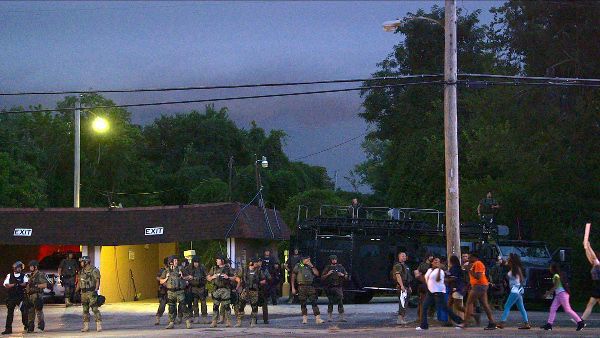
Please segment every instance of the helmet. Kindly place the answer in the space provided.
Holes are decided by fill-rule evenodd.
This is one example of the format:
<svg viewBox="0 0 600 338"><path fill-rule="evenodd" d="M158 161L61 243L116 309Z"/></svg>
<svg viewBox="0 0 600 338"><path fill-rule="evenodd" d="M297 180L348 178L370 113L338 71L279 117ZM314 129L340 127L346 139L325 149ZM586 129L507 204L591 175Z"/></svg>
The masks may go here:
<svg viewBox="0 0 600 338"><path fill-rule="evenodd" d="M20 261L15 261L17 262L13 263L12 268L13 266L13 269L20 266L22 269L24 266L24 264Z"/></svg>
<svg viewBox="0 0 600 338"><path fill-rule="evenodd" d="M215 256L215 259L220 259L225 261L226 258L224 257L226 256L221 253L217 253Z"/></svg>
<svg viewBox="0 0 600 338"><path fill-rule="evenodd" d="M337 260L337 255L330 255L329 258L331 260Z"/></svg>
<svg viewBox="0 0 600 338"><path fill-rule="evenodd" d="M199 257L195 255L192 257L192 263L197 262L199 263L200 261Z"/></svg>
<svg viewBox="0 0 600 338"><path fill-rule="evenodd" d="M89 263L90 261L90 260L89 256L83 256L78 260L81 262L85 262Z"/></svg>
<svg viewBox="0 0 600 338"><path fill-rule="evenodd" d="M164 265L168 265L169 263L169 257L164 257L163 261Z"/></svg>
<svg viewBox="0 0 600 338"><path fill-rule="evenodd" d="M172 264L174 260L179 260L177 256L176 255L172 255L168 257L168 264Z"/></svg>
<svg viewBox="0 0 600 338"><path fill-rule="evenodd" d="M28 265L31 266L33 266L38 267L39 265L39 261L37 260L31 260Z"/></svg>

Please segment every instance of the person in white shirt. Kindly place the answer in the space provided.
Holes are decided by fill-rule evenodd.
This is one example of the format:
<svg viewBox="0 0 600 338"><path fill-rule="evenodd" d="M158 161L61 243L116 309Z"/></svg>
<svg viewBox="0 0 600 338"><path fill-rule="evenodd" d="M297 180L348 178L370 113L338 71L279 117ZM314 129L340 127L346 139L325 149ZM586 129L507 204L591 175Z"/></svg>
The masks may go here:
<svg viewBox="0 0 600 338"><path fill-rule="evenodd" d="M27 327L27 309L23 301L24 297L24 291L28 278L22 271L24 264L18 260L12 266L14 272L7 274L3 284L7 291L7 296L6 305L8 310L6 319L5 330L1 333L4 335L12 333L12 326L15 308L19 306L20 312L21 312L22 322L25 328Z"/></svg>
<svg viewBox="0 0 600 338"><path fill-rule="evenodd" d="M428 269L424 277L428 290L422 309L421 318L421 325L415 329L418 330L428 330L427 314L430 307L435 304L437 310L445 310L453 321L457 324L462 323L462 319L450 309L449 310L445 300L446 286L444 282L445 277L445 273L441 268L440 259L439 257L435 257L432 262L432 267Z"/></svg>

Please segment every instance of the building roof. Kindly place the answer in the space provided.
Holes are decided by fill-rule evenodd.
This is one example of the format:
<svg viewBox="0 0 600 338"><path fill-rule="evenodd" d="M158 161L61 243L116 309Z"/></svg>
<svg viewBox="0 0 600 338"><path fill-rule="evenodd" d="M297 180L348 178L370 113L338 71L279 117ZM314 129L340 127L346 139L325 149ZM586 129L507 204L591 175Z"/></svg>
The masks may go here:
<svg viewBox="0 0 600 338"><path fill-rule="evenodd" d="M27 245L52 244L111 245L159 243L199 240L225 239L227 234L232 238L266 239L282 240L289 239L290 231L278 212L270 209L262 209L256 206L245 206L238 203L214 203L212 204L131 208L96 208L0 209L0 244Z"/></svg>

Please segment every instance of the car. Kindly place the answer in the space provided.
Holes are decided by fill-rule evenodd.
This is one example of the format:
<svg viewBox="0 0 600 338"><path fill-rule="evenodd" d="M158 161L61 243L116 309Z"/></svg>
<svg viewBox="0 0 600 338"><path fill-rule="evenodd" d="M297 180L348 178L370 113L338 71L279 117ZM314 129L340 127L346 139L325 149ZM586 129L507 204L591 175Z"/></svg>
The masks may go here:
<svg viewBox="0 0 600 338"><path fill-rule="evenodd" d="M56 252L39 260L39 271L45 274L48 284L47 288L44 289L43 296L45 302L49 302L53 301L58 302L63 302L65 295L65 288L58 282L60 278L58 274L58 268L62 260L66 258L68 254L65 252ZM81 256L81 253L74 253L74 258L78 260Z"/></svg>

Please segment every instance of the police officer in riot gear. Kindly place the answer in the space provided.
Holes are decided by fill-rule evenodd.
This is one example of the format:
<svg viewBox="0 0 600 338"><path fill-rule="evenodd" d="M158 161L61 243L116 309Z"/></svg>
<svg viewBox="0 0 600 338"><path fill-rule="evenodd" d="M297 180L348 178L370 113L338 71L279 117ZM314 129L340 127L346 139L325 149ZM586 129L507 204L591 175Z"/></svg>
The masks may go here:
<svg viewBox="0 0 600 338"><path fill-rule="evenodd" d="M71 306L74 294L75 286L75 280L77 273L79 269L79 264L75 258L74 260L74 255L72 252L68 252L67 257L60 262L58 269L59 281L65 289L65 304L67 307Z"/></svg>
<svg viewBox="0 0 600 338"><path fill-rule="evenodd" d="M29 265L30 274L25 289L25 300L27 304L28 311L28 327L27 332L30 333L34 332L34 323L37 316L37 326L39 330L43 331L45 327L43 308L43 290L47 287L48 282L44 274L38 270L39 262L36 260L31 260L28 265Z"/></svg>
<svg viewBox="0 0 600 338"><path fill-rule="evenodd" d="M316 324L321 324L324 322L320 317L320 312L317 304L318 296L316 290L312 284L316 276L319 276L319 272L310 261L310 256L303 256L301 261L297 263L292 272L291 286L293 295L297 293L300 302L303 319L302 323L307 325L307 300L311 303ZM294 286L296 281L298 284L298 289Z"/></svg>
<svg viewBox="0 0 600 338"><path fill-rule="evenodd" d="M268 312L269 290L269 284L272 279L269 269L264 269L264 263L262 257L255 260L255 264L264 274L267 282L259 285L259 297L258 304L262 309L263 324L268 324L269 322L268 318L269 318Z"/></svg>
<svg viewBox="0 0 600 338"><path fill-rule="evenodd" d="M226 265L225 257L219 253L216 257L216 265L212 267L208 273L207 279L209 282L213 282L215 289L212 294L213 302L213 315L211 325L211 327L216 327L218 319L220 314L224 316L226 327L231 327L230 312L231 293L230 284L233 279L234 281L234 273L230 266Z"/></svg>
<svg viewBox="0 0 600 338"><path fill-rule="evenodd" d="M164 266L160 268L158 273L156 279L158 283L158 291L157 296L158 294L159 305L157 310L156 317L155 325L160 325L160 319L163 315L168 301L167 298L167 289L164 283L159 282L164 271L168 270L169 266L168 257L164 257L163 262Z"/></svg>
<svg viewBox="0 0 600 338"><path fill-rule="evenodd" d="M339 319L341 322L345 322L343 302L343 282L348 279L348 274L343 265L338 263L336 254L329 257L331 263L325 266L322 275L322 280L324 281L326 294L328 298L328 321L333 321L333 308L336 303L338 307Z"/></svg>
<svg viewBox="0 0 600 338"><path fill-rule="evenodd" d="M244 316L244 310L247 304L251 304L251 322L250 327L256 326L259 300L259 291L260 285L264 285L268 282L266 276L256 264L256 259L251 259L248 264L248 267L244 267L239 270L236 276L237 285L237 289L241 290L239 300L239 305L237 313L237 320L236 327L240 327Z"/></svg>
<svg viewBox="0 0 600 338"><path fill-rule="evenodd" d="M168 261L169 265L168 269L164 271L159 281L161 284L165 284L167 291L167 297L169 309L169 323L166 327L166 329L173 329L177 318L178 304L183 304L185 301L185 297L184 293L185 283L182 272L178 264L178 258L175 256L170 256ZM186 322L186 328L191 329L191 321L188 306L178 306L183 312L183 318Z"/></svg>
<svg viewBox="0 0 600 338"><path fill-rule="evenodd" d="M7 291L7 298L6 302L7 310L7 314L5 327L5 331L2 332L3 335L12 333L12 326L15 308L20 305L20 311L23 325L26 331L28 325L27 310L24 300L25 287L28 281L28 277L24 274L22 270L24 266L22 262L18 261L12 265L13 272L7 275L3 284Z"/></svg>
<svg viewBox="0 0 600 338"><path fill-rule="evenodd" d="M89 332L89 326L90 316L89 311L91 307L95 319L97 332L102 332L102 319L101 314L98 308L98 292L100 284L100 271L90 263L90 260L88 256L82 256L79 260L81 269L78 276L77 291L81 291L81 300L83 315L83 326L80 332Z"/></svg>
<svg viewBox="0 0 600 338"><path fill-rule="evenodd" d="M184 271L184 279L188 281L192 298L192 305L193 317L199 319L199 312L201 312L203 324L208 324L206 298L207 294L206 289L207 273L205 267L201 264L198 256L192 256L192 263Z"/></svg>

